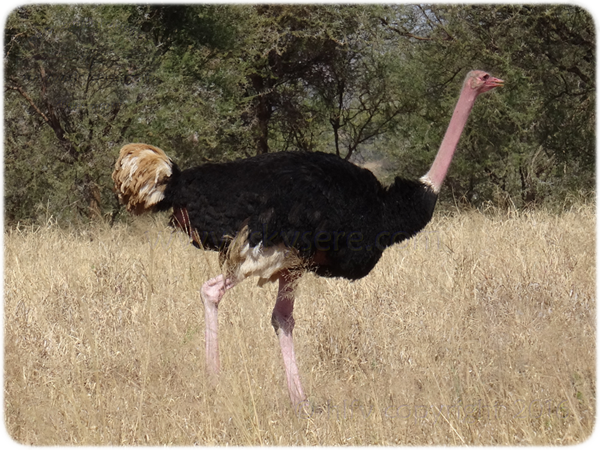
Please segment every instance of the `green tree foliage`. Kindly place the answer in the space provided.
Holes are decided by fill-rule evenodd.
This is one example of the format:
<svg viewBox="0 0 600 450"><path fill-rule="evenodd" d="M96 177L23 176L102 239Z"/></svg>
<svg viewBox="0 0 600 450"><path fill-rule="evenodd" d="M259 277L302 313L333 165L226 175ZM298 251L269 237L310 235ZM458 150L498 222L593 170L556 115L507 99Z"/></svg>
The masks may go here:
<svg viewBox="0 0 600 450"><path fill-rule="evenodd" d="M196 37L198 45L182 46L184 39L168 28L157 31L140 18L140 8L86 5L19 7L8 19L5 31L5 122L6 208L7 218L12 221L51 214L60 219L70 220L79 216L94 217L106 212L114 216L119 209L112 191L110 175L118 149L125 143L134 141L151 142L166 148L175 147L188 154L210 155L227 136L222 134L223 125L238 119L231 116L237 105L227 103L238 94L234 87L240 78L229 67L220 65L218 51L224 44L201 38L192 26L184 29ZM195 18L198 27L215 22L214 17L199 16ZM240 135L234 130L227 130L234 136Z"/></svg>
<svg viewBox="0 0 600 450"><path fill-rule="evenodd" d="M461 141L460 148L446 184L450 189L445 191L444 196L454 195L469 202L509 199L523 205L553 197L557 199L576 189L592 192L594 187L595 125L595 32L592 17L582 9L566 5L542 6L483 6L414 6L412 12L401 20L383 20L387 27L415 44L414 61L419 61L422 75L429 81L418 133L411 136L405 170L418 166L410 155L431 160L443 135L444 125L433 128L431 124L445 124L454 105L462 77L469 68L478 67L487 70L508 81L502 91L478 103L471 118L467 134Z"/></svg>
<svg viewBox="0 0 600 450"><path fill-rule="evenodd" d="M241 29L245 19L244 9L222 5L211 6L207 5L174 5L170 6L152 5L145 5L128 9L130 23L136 24L142 32L149 33L155 45L159 46L161 54L171 51L180 52L192 45L197 48L209 49L213 52L221 50L230 50L236 47L237 40L242 36Z"/></svg>
<svg viewBox="0 0 600 450"><path fill-rule="evenodd" d="M156 65L152 55L152 45L127 23L126 16L119 8L72 7L62 6L20 8L9 17L5 32L5 127L5 162L7 215L9 219L27 218L34 214L40 202L50 208L55 216L76 211L92 216L101 214L101 205L109 201L110 168L113 158L109 150L123 141L148 93L142 82Z"/></svg>
<svg viewBox="0 0 600 450"><path fill-rule="evenodd" d="M275 143L275 148L312 150L328 149L347 159L364 143L388 130L400 111L399 104L401 96L400 86L391 82L395 73L391 68L397 59L389 57L389 51L377 25L376 10L371 7L357 6L264 6L257 9L263 29L278 31L270 34L271 38L265 58L257 57L248 77L254 108L253 120L257 123L257 149L259 153L268 151L270 142ZM260 36L270 36L267 31Z"/></svg>
<svg viewBox="0 0 600 450"><path fill-rule="evenodd" d="M477 205L485 202L527 204L561 200L575 192L593 192L595 171L595 32L591 16L580 8L562 5L170 5L35 5L18 8L9 16L5 28L5 212L9 221L32 220L50 213L61 220L108 215L114 218L119 209L111 189L110 173L119 148L127 142L146 142L162 147L184 167L210 160L223 160L280 150L328 151L353 160L369 159L385 162L387 175L421 176L433 160L455 104L463 78L473 68L482 68L507 81L505 87L477 103L443 191L443 197Z"/></svg>
<svg viewBox="0 0 600 450"><path fill-rule="evenodd" d="M348 158L355 152L360 144L384 132L398 112L395 106L401 91L391 80L395 72L388 67L395 61L384 46L374 9L361 6L319 6L262 5L254 7L229 7L227 11L220 9L218 26L214 20L207 26L217 30L211 43L186 30L186 23L208 15L206 6L188 7L153 6L147 8L142 24L166 43L180 62L188 52L208 52L213 62L218 61L218 69L238 74L238 90L232 89L230 103L239 114L240 126L228 133L224 131L219 135L245 136L246 148L238 146L238 150L248 155L290 149L316 150L333 144L338 155ZM193 75L194 83L201 84L207 77L206 71L196 71ZM195 62L196 67L205 67L196 55L188 59ZM174 9L179 12L180 21L174 19ZM231 45L233 34L237 45ZM223 41L215 37L223 33ZM220 153L227 151L221 146ZM226 84L232 86L231 79Z"/></svg>

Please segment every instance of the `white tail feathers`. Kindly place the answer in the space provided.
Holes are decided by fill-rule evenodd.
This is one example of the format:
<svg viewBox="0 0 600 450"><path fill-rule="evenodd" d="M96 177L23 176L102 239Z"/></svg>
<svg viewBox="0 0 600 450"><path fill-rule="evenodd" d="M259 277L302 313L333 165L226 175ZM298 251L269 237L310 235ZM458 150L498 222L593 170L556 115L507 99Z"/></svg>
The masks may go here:
<svg viewBox="0 0 600 450"><path fill-rule="evenodd" d="M128 211L138 214L146 212L163 199L166 186L172 174L173 161L160 149L146 144L137 143L125 145L120 151L119 157L116 162L112 178L115 184L115 189L121 202L126 205Z"/></svg>

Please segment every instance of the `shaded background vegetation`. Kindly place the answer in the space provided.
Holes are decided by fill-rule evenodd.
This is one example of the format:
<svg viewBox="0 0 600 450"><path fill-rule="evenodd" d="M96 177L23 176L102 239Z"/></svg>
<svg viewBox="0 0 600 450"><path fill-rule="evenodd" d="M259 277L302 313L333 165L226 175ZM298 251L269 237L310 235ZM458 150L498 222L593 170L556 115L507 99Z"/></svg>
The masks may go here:
<svg viewBox="0 0 600 450"><path fill-rule="evenodd" d="M595 175L595 32L592 16L577 6L553 5L520 6L516 5L243 5L33 5L14 9L5 25L5 125L4 148L5 178L5 217L9 223L40 220L51 215L62 223L103 216L114 221L120 210L112 191L111 172L119 148L127 142L147 142L165 149L182 167L276 151L297 150L333 152L358 163L370 162L384 183L394 175L421 176L432 161L451 115L464 76L471 68L485 69L506 80L506 86L477 103L442 194L442 202L481 207L490 204L523 207L541 204L560 205L594 193Z"/></svg>

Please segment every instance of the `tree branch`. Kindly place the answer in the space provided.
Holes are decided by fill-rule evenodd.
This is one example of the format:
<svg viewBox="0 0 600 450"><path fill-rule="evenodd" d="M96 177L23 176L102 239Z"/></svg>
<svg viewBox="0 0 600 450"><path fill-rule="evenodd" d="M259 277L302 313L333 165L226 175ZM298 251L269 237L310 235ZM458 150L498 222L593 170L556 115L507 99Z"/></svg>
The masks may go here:
<svg viewBox="0 0 600 450"><path fill-rule="evenodd" d="M382 25L384 25L387 29L396 33L401 36L423 41L430 41L434 39L430 37L424 37L413 34L404 29L401 30L390 25L388 21L384 18L383 17L379 17L379 19Z"/></svg>
<svg viewBox="0 0 600 450"><path fill-rule="evenodd" d="M28 94L19 86L17 86L7 85L6 88L9 89L14 90L20 93L20 94L35 110L43 119L46 123L50 124L50 122L48 118L37 106Z"/></svg>

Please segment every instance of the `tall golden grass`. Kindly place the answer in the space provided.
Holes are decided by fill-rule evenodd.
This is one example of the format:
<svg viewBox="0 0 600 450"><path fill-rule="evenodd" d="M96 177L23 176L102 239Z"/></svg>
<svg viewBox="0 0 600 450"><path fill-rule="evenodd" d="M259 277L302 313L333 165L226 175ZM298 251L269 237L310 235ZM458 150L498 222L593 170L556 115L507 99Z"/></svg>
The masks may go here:
<svg viewBox="0 0 600 450"><path fill-rule="evenodd" d="M216 254L194 250L182 234L172 234L161 217L135 219L132 225L94 226L85 230L64 230L52 224L42 228L12 229L5 232L5 417L8 433L19 443L39 445L350 445L575 444L590 436L595 422L595 210L586 205L555 216L543 211L438 215L421 236L388 250L372 274L357 282L304 276L297 291L295 337L297 357L309 400L300 410L290 407L279 348L270 321L277 286L258 287L249 279L226 294L220 308L222 376L216 388L207 381L204 361L203 309L198 291L205 280L219 273Z"/></svg>

